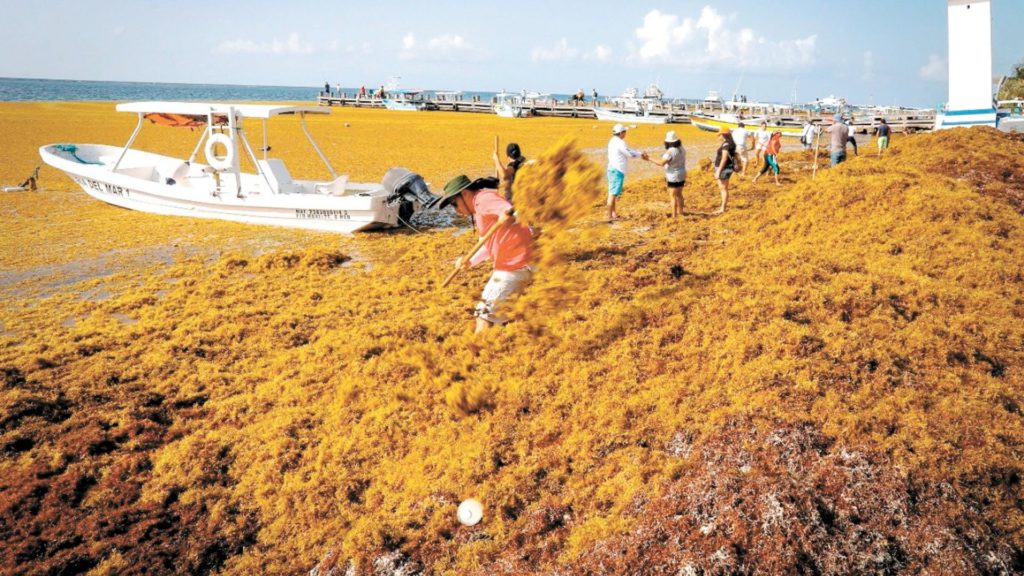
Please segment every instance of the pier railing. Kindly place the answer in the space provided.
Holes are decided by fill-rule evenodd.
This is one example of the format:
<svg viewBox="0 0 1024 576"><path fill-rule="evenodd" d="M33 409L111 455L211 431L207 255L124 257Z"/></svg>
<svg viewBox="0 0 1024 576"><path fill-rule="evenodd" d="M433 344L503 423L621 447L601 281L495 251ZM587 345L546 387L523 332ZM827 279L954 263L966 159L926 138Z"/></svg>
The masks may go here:
<svg viewBox="0 0 1024 576"><path fill-rule="evenodd" d="M518 104L535 116L550 117L595 119L594 107L626 113L635 112L629 107L605 101L599 101L596 106L593 101L560 100L546 99L527 99ZM928 110L915 110L862 116L858 114L851 125L856 133L873 133L883 117L894 132L911 132L929 130L935 126L935 112ZM494 102L485 98L452 94L439 95L432 98L414 101L425 104L428 110L479 113L494 113ZM665 101L651 106L648 115L668 117L668 122L689 123L689 115L695 112L714 113L725 112L720 108L708 107L707 103L694 103ZM347 106L361 108L384 108L384 100L377 95L321 92L318 96L318 104L322 106ZM806 110L795 109L783 114L768 114L774 122L800 125L807 119L819 124L831 123L831 113L816 113Z"/></svg>

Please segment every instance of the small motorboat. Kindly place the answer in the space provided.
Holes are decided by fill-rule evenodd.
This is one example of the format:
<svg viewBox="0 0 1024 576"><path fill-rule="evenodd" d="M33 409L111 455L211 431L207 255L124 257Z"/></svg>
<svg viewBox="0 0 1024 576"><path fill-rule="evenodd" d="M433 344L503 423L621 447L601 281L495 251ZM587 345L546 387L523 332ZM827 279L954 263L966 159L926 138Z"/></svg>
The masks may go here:
<svg viewBox="0 0 1024 576"><path fill-rule="evenodd" d="M746 128L752 132L759 129L762 122L767 122L770 131L779 131L785 137L801 137L803 133L803 127L799 125L780 124L776 119L770 119L766 117L759 117L741 118L734 114L725 113L719 114L710 114L695 112L690 115L691 124L704 131L718 132L723 128L736 129L740 121L744 122Z"/></svg>
<svg viewBox="0 0 1024 576"><path fill-rule="evenodd" d="M512 118L524 118L530 116L531 112L530 108L524 104L521 96L516 94L502 92L495 95L494 99L493 110L499 117Z"/></svg>
<svg viewBox="0 0 1024 576"><path fill-rule="evenodd" d="M157 214L199 217L346 233L377 228L390 228L409 222L414 213L435 199L421 177L403 168L392 168L380 183L350 183L346 175L338 175L309 132L305 115L330 113L330 108L219 103L140 102L118 104L116 110L138 114L137 126L124 147L96 144L49 144L39 148L43 162L64 172L91 196L117 206ZM279 116L298 116L301 127L332 178L324 181L294 179L280 158L268 158L267 120ZM131 149L146 120L162 125L203 129L190 156L184 159ZM259 158L248 140L243 124L246 119L262 120L264 141ZM241 172L243 154L254 172ZM206 164L196 161L201 148L205 153Z"/></svg>
<svg viewBox="0 0 1024 576"><path fill-rule="evenodd" d="M592 108L595 115L598 120L621 123L665 124L671 121L670 116L653 115L646 107L641 107L634 111L618 111L613 109L601 108Z"/></svg>
<svg viewBox="0 0 1024 576"><path fill-rule="evenodd" d="M383 98L382 103L386 109L394 111L408 111L437 110L438 108L436 104L430 101L425 93L418 91L406 91L398 93L391 92L393 96L389 98Z"/></svg>

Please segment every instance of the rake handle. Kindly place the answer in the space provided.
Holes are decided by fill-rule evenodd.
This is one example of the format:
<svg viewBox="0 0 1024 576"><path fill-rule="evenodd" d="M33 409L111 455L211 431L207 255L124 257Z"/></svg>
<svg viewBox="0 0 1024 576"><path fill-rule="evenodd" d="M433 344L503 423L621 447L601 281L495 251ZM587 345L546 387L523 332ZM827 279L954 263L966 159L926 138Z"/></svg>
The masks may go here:
<svg viewBox="0 0 1024 576"><path fill-rule="evenodd" d="M473 257L477 253L502 225L495 223L463 258L464 263ZM460 267L451 272L443 282L441 286L445 287L464 269ZM510 209L506 214L510 214L512 209Z"/></svg>

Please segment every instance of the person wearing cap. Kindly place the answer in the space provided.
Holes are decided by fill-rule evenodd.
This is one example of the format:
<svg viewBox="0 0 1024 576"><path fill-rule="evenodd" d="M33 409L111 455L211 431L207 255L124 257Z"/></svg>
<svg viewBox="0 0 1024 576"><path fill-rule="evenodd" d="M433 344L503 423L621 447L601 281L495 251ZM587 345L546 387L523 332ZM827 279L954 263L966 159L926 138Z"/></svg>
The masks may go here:
<svg viewBox="0 0 1024 576"><path fill-rule="evenodd" d="M632 149L626 145L625 140L627 128L621 124L617 123L612 128L612 136L608 144L608 165L607 169L608 189L607 212L608 222L619 219L616 209L617 200L622 194L628 158L638 158L648 159L647 153Z"/></svg>
<svg viewBox="0 0 1024 576"><path fill-rule="evenodd" d="M660 159L649 159L649 161L665 168L666 184L672 206L672 213L669 217L678 217L682 215L683 207L682 189L685 185L686 173L686 153L679 138L674 131L668 131L665 137L665 152Z"/></svg>
<svg viewBox="0 0 1024 576"><path fill-rule="evenodd" d="M833 124L827 129L830 133L830 152L831 166L836 166L846 160L846 146L849 139L849 131L840 114L836 114L833 118Z"/></svg>
<svg viewBox="0 0 1024 576"><path fill-rule="evenodd" d="M733 139L731 131L728 127L720 127L719 136L720 144L716 152L714 167L715 167L714 176L720 189L721 197L721 203L719 209L714 213L721 214L726 210L729 190L729 180L734 172L736 163L736 146Z"/></svg>
<svg viewBox="0 0 1024 576"><path fill-rule="evenodd" d="M460 257L455 263L456 269L468 269L488 259L492 260L494 269L482 292L480 300L474 309L475 332L479 333L492 325L502 325L507 321L496 313L500 303L527 285L532 276L532 235L529 228L515 221L511 204L498 193L494 179L482 178L472 182L463 174L451 179L445 186L443 195L435 204L439 211L452 204L458 214L472 218L478 235L487 239L480 251L467 258Z"/></svg>
<svg viewBox="0 0 1024 576"><path fill-rule="evenodd" d="M512 186L519 168L528 160L522 154L520 147L517 143L509 143L506 148L506 154L508 158L508 162L502 166L497 148L493 152L492 158L495 164L496 171L499 175L501 182L501 189L506 200L512 203Z"/></svg>

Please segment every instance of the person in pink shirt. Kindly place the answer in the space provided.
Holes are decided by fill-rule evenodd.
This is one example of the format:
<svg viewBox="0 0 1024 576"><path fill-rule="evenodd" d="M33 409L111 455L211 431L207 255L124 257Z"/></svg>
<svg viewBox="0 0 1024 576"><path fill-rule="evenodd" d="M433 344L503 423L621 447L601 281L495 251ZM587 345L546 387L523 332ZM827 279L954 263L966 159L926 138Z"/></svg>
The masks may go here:
<svg viewBox="0 0 1024 576"><path fill-rule="evenodd" d="M482 248L469 258L460 257L455 264L456 270L467 269L489 259L493 261L494 269L474 310L476 321L475 331L479 333L492 325L502 325L507 321L496 313L499 304L528 284L532 276L532 235L529 228L515 221L512 206L496 189L498 184L494 179L481 178L471 182L466 175L460 175L447 182L443 196L436 203L438 211L451 204L459 215L472 217L478 236L487 238Z"/></svg>

